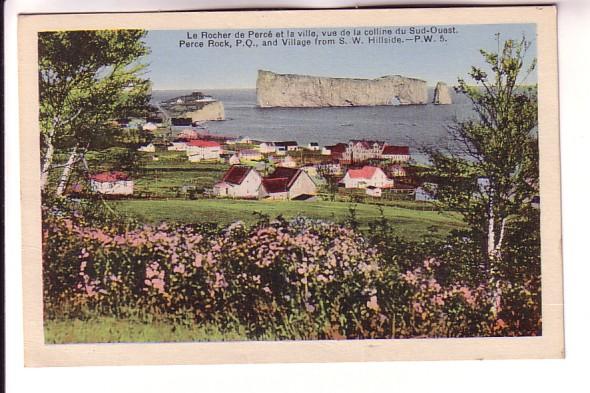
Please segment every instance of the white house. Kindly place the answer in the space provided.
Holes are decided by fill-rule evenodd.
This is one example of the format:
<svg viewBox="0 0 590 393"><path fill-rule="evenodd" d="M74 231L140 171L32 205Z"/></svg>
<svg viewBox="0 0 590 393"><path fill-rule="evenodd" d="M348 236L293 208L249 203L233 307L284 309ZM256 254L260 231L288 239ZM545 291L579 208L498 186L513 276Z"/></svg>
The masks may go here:
<svg viewBox="0 0 590 393"><path fill-rule="evenodd" d="M130 180L127 174L119 171L112 171L110 172L103 172L91 175L90 178L90 186L93 192L108 195L129 195L133 194L134 182Z"/></svg>
<svg viewBox="0 0 590 393"><path fill-rule="evenodd" d="M266 196L265 190L262 186L262 176L255 169L246 166L234 165L227 170L220 182L216 183L213 188L213 194L222 197L253 199L257 199Z"/></svg>
<svg viewBox="0 0 590 393"><path fill-rule="evenodd" d="M222 151L221 146L218 142L213 141L201 140L189 140L187 144L186 152L190 162L198 162L202 160L216 160L220 159L220 155Z"/></svg>
<svg viewBox="0 0 590 393"><path fill-rule="evenodd" d="M238 157L242 160L248 160L252 161L257 160L261 160L263 157L261 152L257 150L251 149L243 149L245 150L240 150L238 153Z"/></svg>
<svg viewBox="0 0 590 393"><path fill-rule="evenodd" d="M322 147L321 151L321 155L323 155L330 156L331 154L331 149L327 147L323 146L325 147Z"/></svg>
<svg viewBox="0 0 590 393"><path fill-rule="evenodd" d="M269 199L304 199L311 198L317 194L317 187L310 176L299 168L278 168L270 175L263 178L262 183L266 194Z"/></svg>
<svg viewBox="0 0 590 393"><path fill-rule="evenodd" d="M295 151L299 149L298 143L295 141L283 141L279 142L274 142L278 152L279 151L285 152L288 151Z"/></svg>
<svg viewBox="0 0 590 393"><path fill-rule="evenodd" d="M307 147L308 150L317 151L321 150L320 149L320 147L318 143L316 142L310 142Z"/></svg>
<svg viewBox="0 0 590 393"><path fill-rule="evenodd" d="M345 188L366 188L370 186L381 188L391 188L394 184L393 180L389 179L382 169L372 166L365 166L360 169L349 169L341 181Z"/></svg>
<svg viewBox="0 0 590 393"><path fill-rule="evenodd" d="M263 142L258 146L258 150L262 153L268 154L270 153L274 153L278 150L277 149L276 145L272 142Z"/></svg>
<svg viewBox="0 0 590 393"><path fill-rule="evenodd" d="M155 147L153 143L150 143L150 144L143 146L139 147L137 150L141 152L151 152L151 153L155 152Z"/></svg>

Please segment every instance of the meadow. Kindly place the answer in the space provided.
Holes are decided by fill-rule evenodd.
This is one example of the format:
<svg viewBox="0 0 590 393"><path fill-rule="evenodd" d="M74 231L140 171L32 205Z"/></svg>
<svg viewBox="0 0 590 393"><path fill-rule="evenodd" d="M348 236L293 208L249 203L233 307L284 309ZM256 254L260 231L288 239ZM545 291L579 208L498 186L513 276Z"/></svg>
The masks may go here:
<svg viewBox="0 0 590 393"><path fill-rule="evenodd" d="M431 235L442 238L452 230L462 228L464 225L458 214L449 212L424 211L393 206L382 206L367 204L356 204L344 202L316 201L311 202L299 201L256 200L258 201L217 199L183 200L174 199L170 200L126 200L109 202L115 210L129 217L135 218L142 222L154 223L165 222L188 224L203 222L213 222L225 226L239 220L250 226L258 220L257 212L272 219L280 215L287 219L302 216L334 222L343 222L350 218L352 208L362 230L368 229L370 223L381 217L381 206L383 214L392 224L392 232L406 238L419 238L424 235Z"/></svg>

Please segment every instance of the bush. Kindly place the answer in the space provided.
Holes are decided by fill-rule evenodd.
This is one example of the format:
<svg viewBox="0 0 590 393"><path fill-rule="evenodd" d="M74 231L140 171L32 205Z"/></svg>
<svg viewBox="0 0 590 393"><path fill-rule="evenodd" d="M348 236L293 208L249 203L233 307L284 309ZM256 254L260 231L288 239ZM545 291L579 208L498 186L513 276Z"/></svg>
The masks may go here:
<svg viewBox="0 0 590 393"><path fill-rule="evenodd" d="M75 317L98 314L123 318L138 314L147 321L155 318L213 324L223 331L243 331L251 339L313 339L517 335L539 334L540 330L540 289L537 281L513 283L501 277L490 281L478 281L469 273L456 269L456 261L449 264L435 255L451 255L432 241L409 243L389 236L389 224L384 220L373 224L370 234L362 235L350 225L342 225L299 217L292 220L261 218L258 224L248 227L239 222L222 229L212 225L141 225L114 217L98 209L81 212L85 207L54 207L44 211L43 252L45 318Z"/></svg>

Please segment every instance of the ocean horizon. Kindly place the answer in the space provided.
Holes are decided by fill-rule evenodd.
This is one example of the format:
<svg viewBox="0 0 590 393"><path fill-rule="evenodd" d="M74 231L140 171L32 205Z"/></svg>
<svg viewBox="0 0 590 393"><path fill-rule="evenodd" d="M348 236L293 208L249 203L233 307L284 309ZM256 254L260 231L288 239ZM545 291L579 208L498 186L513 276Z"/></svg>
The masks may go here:
<svg viewBox="0 0 590 393"><path fill-rule="evenodd" d="M451 91L454 104L444 105L425 104L419 105L355 107L303 108L257 108L256 103L256 89L156 90L152 91L152 103L157 103L168 99L198 91L211 96L223 103L225 110L226 121L208 121L204 126L212 133L244 137L265 141L295 140L302 146L314 141L323 146L356 139L379 140L394 145L406 145L410 147L412 158L421 163L427 162L426 157L420 153L420 148L426 146L448 144L448 126L452 125L456 119L464 119L472 113L471 104L468 99ZM428 88L429 98L428 102L432 102L434 88Z"/></svg>

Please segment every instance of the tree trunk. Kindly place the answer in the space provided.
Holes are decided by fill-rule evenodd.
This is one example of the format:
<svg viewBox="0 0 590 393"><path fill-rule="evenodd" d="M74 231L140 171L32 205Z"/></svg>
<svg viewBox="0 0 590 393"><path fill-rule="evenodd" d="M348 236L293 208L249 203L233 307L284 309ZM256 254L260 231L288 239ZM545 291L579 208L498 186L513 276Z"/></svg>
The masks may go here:
<svg viewBox="0 0 590 393"><path fill-rule="evenodd" d="M41 170L41 174L40 183L41 191L44 191L47 185L49 172L52 163L54 151L54 147L52 142L51 144L50 140L46 141L47 145L47 150L44 157L42 166Z"/></svg>
<svg viewBox="0 0 590 393"><path fill-rule="evenodd" d="M495 216L493 208L493 203L491 200L488 205L488 228L487 253L489 258L493 257L495 250Z"/></svg>
<svg viewBox="0 0 590 393"><path fill-rule="evenodd" d="M74 165L77 161L78 153L77 148L79 147L75 146L72 150L62 173L56 192L56 196L62 196L64 193L68 183L72 169L73 169Z"/></svg>

